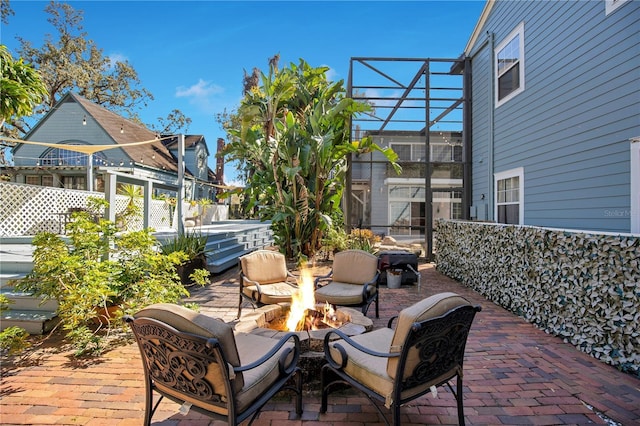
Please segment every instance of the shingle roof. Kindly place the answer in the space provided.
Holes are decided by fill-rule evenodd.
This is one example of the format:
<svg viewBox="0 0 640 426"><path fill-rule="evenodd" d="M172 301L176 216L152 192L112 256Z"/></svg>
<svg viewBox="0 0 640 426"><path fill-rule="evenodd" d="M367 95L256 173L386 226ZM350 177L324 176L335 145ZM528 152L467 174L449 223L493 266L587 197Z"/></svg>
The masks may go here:
<svg viewBox="0 0 640 426"><path fill-rule="evenodd" d="M185 135L185 148L189 148L195 146L200 142L204 142L204 135ZM178 141L177 136L169 135L162 135L164 145L169 149L177 149ZM163 139L167 137L169 139Z"/></svg>
<svg viewBox="0 0 640 426"><path fill-rule="evenodd" d="M113 141L117 144L125 145L130 143L156 139L157 134L140 124L124 118L117 114L78 95L73 93L69 93L68 97L81 105L88 115L92 117L105 131ZM135 162L140 163L142 159L145 165L161 169L177 172L177 161L166 146L160 141L153 143L127 147L123 146L122 148L129 157Z"/></svg>

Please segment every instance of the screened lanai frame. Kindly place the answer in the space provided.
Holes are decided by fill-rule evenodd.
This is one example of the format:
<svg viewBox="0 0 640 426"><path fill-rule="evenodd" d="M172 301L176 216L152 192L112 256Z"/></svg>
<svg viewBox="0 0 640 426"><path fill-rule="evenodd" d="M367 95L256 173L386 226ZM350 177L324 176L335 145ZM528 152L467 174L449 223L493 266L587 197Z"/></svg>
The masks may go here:
<svg viewBox="0 0 640 426"><path fill-rule="evenodd" d="M398 146L402 140L410 140L416 154L404 154L399 162L403 167L403 173L398 177L383 156L370 154L350 156L345 192L344 215L347 228L367 228L377 233L391 235L404 227L408 229L408 235L418 232L427 258L432 260L434 252L434 218L441 217L441 207L451 219L468 219L471 194L471 149L470 64L468 59L352 57L347 82L347 95L356 100L368 103L374 107L372 112L354 117L350 125L352 142L370 135L379 146ZM412 188L410 196L421 196L409 208L417 213L418 219L391 223L392 203L388 197L397 184ZM375 218L385 209L388 211L386 224ZM451 158L443 158L441 154L448 144L451 148ZM377 191L382 195L376 207ZM355 206L362 209L362 213L352 211ZM448 209L446 199L450 199Z"/></svg>

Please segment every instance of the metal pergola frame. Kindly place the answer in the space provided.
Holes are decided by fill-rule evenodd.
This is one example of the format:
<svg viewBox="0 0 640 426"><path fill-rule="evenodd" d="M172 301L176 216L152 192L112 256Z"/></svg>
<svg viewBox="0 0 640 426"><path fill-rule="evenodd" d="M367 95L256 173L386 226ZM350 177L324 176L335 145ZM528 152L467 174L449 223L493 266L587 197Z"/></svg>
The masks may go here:
<svg viewBox="0 0 640 426"><path fill-rule="evenodd" d="M347 96L351 98L371 104L374 108L373 113L362 117L355 117L350 124L350 136L353 141L356 134L375 135L382 135L388 132L402 132L407 131L424 138L426 157L422 163L426 169L425 180L425 225L424 234L427 260L432 260L434 252L433 241L434 228L433 223L433 189L431 183L433 164L430 157L431 133L435 127L440 126L455 128L462 134L462 188L462 219L469 219L469 210L471 195L471 122L470 93L471 71L469 59L464 57L453 59L415 58L351 57L347 86ZM348 229L352 229L354 225L351 221L351 204L353 181L352 175L354 160L350 154L348 161L344 208L345 223ZM457 87L437 86L437 81L449 77L459 79L460 83ZM362 83L359 75L354 75L354 68L362 69L370 74L373 81L365 80ZM405 66L411 71L399 77L391 75ZM391 224L377 224L369 223L370 227L391 227ZM458 93L454 96L444 96L439 93ZM446 120L456 114L460 116L456 119ZM388 72L385 67L394 69Z"/></svg>

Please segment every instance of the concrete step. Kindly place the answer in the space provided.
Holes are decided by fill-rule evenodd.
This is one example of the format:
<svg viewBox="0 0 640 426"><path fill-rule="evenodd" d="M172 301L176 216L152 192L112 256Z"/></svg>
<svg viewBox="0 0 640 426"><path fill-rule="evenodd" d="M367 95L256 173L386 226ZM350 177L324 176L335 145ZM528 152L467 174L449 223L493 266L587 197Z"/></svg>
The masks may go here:
<svg viewBox="0 0 640 426"><path fill-rule="evenodd" d="M15 290L11 287L6 287L1 289L0 288L0 293L8 298L11 302L9 309L14 310L45 311L55 312L58 308L57 300L51 299L45 301L43 297L35 297L29 292L24 292Z"/></svg>
<svg viewBox="0 0 640 426"><path fill-rule="evenodd" d="M26 276L26 274L22 273L0 273L0 289L2 289L10 287L13 285L12 281L16 280L20 280Z"/></svg>
<svg viewBox="0 0 640 426"><path fill-rule="evenodd" d="M33 262L32 257L34 248L31 244L31 238L4 238L0 239L0 274L4 276L17 274L21 275L25 275L33 270Z"/></svg>
<svg viewBox="0 0 640 426"><path fill-rule="evenodd" d="M0 324L0 330L4 330L7 328L14 326L25 329L29 334L38 335L44 334L52 330L54 326L58 323L58 318L55 312L38 311L28 310L8 310L0 314L1 321Z"/></svg>
<svg viewBox="0 0 640 426"><path fill-rule="evenodd" d="M207 264L207 268L210 272L215 273L220 273L224 271L237 265L239 257L240 257L254 250L246 250L243 246L237 246L236 250L225 252L227 253L223 256L212 259L208 258Z"/></svg>
<svg viewBox="0 0 640 426"><path fill-rule="evenodd" d="M225 237L220 239L216 239L210 238L206 245L207 250L210 251L220 250L227 247L231 247L238 244L238 239L235 235L230 237Z"/></svg>

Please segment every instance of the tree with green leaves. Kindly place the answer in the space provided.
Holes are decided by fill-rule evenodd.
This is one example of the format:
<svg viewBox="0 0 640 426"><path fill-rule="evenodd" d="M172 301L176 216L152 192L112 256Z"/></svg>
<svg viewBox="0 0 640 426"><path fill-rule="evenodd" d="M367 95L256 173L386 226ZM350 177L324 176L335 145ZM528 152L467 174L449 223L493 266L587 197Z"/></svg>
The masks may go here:
<svg viewBox="0 0 640 426"><path fill-rule="evenodd" d="M82 26L83 14L67 4L50 2L45 9L49 16L48 21L56 30L57 39L48 34L42 46L36 47L29 41L19 38L21 47L18 52L24 61L31 63L39 73L46 95L33 105L33 114L40 115L46 113L69 91L74 91L91 101L141 124L137 111L153 99L153 95L147 90L141 87L141 82L135 70L129 62L114 60L103 53L88 36ZM175 109L164 118L159 117L157 125L145 125L161 134L186 132L192 121L179 110ZM27 133L32 123L23 119L30 114L17 113L6 119L7 126L2 127L2 135L18 138ZM2 19L5 24L13 13L7 0L2 0ZM3 101L5 91L3 86Z"/></svg>
<svg viewBox="0 0 640 426"><path fill-rule="evenodd" d="M36 106L45 100L47 95L47 90L39 74L33 66L24 62L22 58L15 61L5 45L0 45L0 126L4 125L5 121L11 120L14 116L21 116L30 115Z"/></svg>
<svg viewBox="0 0 640 426"><path fill-rule="evenodd" d="M167 116L166 118L158 117L158 126L150 125L146 126L162 135L170 134L187 133L188 129L192 122L192 119L188 117L178 109L173 109Z"/></svg>
<svg viewBox="0 0 640 426"><path fill-rule="evenodd" d="M82 27L82 11L76 11L72 6L63 3L51 2L46 6L45 10L49 16L48 21L56 30L57 40L50 33L42 46L36 47L29 41L18 37L21 46L18 52L23 59L36 67L44 82L47 92L46 102L39 105L35 110L35 114L43 114L53 107L63 95L72 90L89 100L135 120L137 116L137 109L153 99L152 94L140 86L140 81L136 71L128 61L118 61L104 55L102 49L98 48ZM18 119L11 122L14 137L24 134L29 130L29 124Z"/></svg>
<svg viewBox="0 0 640 426"><path fill-rule="evenodd" d="M238 119L229 121L241 125L227 130L231 139L222 153L230 160L238 161L248 181L244 193L249 208L256 208L261 219L271 220L276 244L290 258L297 258L299 262L312 257L322 244L323 233L331 224L331 213L340 207L347 169L347 158L350 153L362 153L374 150L382 152L396 167L397 155L389 148L379 148L368 136L352 143L349 136L351 116L370 110L370 106L346 97L342 81L332 82L326 78L327 67L313 68L302 59L297 65L292 63L288 68L277 69L277 61L271 61L268 74L261 73L260 86L245 89L245 96L238 108Z"/></svg>
<svg viewBox="0 0 640 426"><path fill-rule="evenodd" d="M13 16L15 13L11 7L10 4L9 0L0 0L0 21L4 24L8 24L8 20L9 16Z"/></svg>
<svg viewBox="0 0 640 426"><path fill-rule="evenodd" d="M46 99L47 91L45 86L39 74L34 67L26 63L21 59L15 60L4 45L0 45L0 129L4 129L4 123L20 117L31 115L36 107ZM4 145L0 151L0 164L5 164L4 149Z"/></svg>

